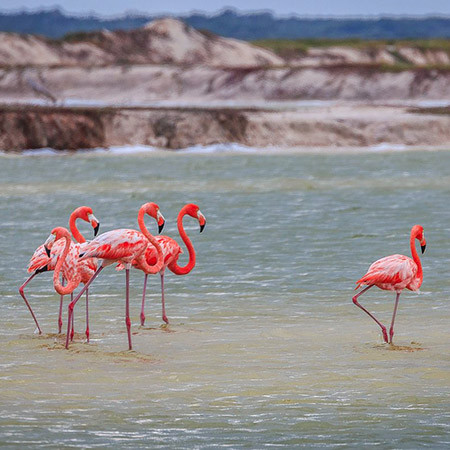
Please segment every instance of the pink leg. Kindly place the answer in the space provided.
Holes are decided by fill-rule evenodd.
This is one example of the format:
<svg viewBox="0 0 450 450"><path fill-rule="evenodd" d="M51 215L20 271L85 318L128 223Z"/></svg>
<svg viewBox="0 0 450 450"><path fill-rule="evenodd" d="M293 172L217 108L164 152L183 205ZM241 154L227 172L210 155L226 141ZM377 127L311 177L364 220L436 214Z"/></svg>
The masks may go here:
<svg viewBox="0 0 450 450"><path fill-rule="evenodd" d="M132 350L131 333L130 329L131 327L131 322L129 312L129 269L127 266L126 271L126 316L125 320L127 329L128 338L129 346L129 350Z"/></svg>
<svg viewBox="0 0 450 450"><path fill-rule="evenodd" d="M70 339L72 341L73 341L74 333L74 313L72 312L71 328ZM71 302L73 302L73 293L71 293Z"/></svg>
<svg viewBox="0 0 450 450"><path fill-rule="evenodd" d="M140 316L141 322L141 326L144 326L145 322L145 316L144 312L145 300L146 290L147 284L148 274L145 274L144 280L144 284L142 300L141 312Z"/></svg>
<svg viewBox="0 0 450 450"><path fill-rule="evenodd" d="M167 324L169 324L169 321L166 315L165 307L164 288L164 270L160 272L161 282L162 301L162 317L163 321Z"/></svg>
<svg viewBox="0 0 450 450"><path fill-rule="evenodd" d="M87 342L89 343L90 332L89 327L89 319L88 302L88 288L86 291L86 331L85 331Z"/></svg>
<svg viewBox="0 0 450 450"><path fill-rule="evenodd" d="M390 328L389 333L390 338L389 343L392 344L392 340L394 333L394 323L397 311L399 300L400 293L397 293L394 309L392 319Z"/></svg>
<svg viewBox="0 0 450 450"><path fill-rule="evenodd" d="M62 314L63 300L64 296L62 295L61 294L60 299L59 315L58 320L58 333L61 334L62 330ZM62 286L64 286L64 282L65 280L63 276L62 278L62 283L61 281Z"/></svg>
<svg viewBox="0 0 450 450"><path fill-rule="evenodd" d="M68 349L69 343L69 339L71 328L71 324L73 312L74 307L77 302L83 293L88 289L90 285L93 281L96 278L103 268L103 266L100 266L91 278L82 289L75 299L69 304L68 309L68 324L66 338L66 346L65 344L66 349Z"/></svg>
<svg viewBox="0 0 450 450"><path fill-rule="evenodd" d="M20 294L24 300L33 318L38 329L39 334L42 334L42 332L34 313L30 305L25 296L24 289L27 285L37 274L35 271L24 283L20 286L19 291Z"/></svg>
<svg viewBox="0 0 450 450"><path fill-rule="evenodd" d="M61 334L62 330L62 314L63 300L64 296L61 295L60 298L59 319L58 317L58 333Z"/></svg>
<svg viewBox="0 0 450 450"><path fill-rule="evenodd" d="M387 334L386 327L379 322L370 312L361 305L359 304L357 300L360 295L361 295L373 286L373 285L367 287L361 291L352 298L354 304L360 308L372 318L381 328L383 335L384 340L387 344L388 343L388 339Z"/></svg>

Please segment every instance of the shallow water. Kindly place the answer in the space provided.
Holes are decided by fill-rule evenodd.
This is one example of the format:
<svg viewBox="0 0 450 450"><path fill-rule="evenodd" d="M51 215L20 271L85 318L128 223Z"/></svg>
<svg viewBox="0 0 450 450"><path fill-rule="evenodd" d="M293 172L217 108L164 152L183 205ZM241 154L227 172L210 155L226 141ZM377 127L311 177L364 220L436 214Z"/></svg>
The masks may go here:
<svg viewBox="0 0 450 450"><path fill-rule="evenodd" d="M87 154L71 156L0 156L0 233L2 253L0 264L0 446L38 448L186 448L288 446L328 447L443 448L450 444L449 272L450 268L450 152L375 152L360 154L145 154L125 155ZM184 277L166 275L166 298L170 327L161 327L159 278L151 276L146 329L138 326L143 273L131 271L133 351L128 353L124 321L124 275L109 266L91 286L91 344L84 343L84 300L75 308L75 342L67 352L56 332L58 297L51 288L51 274L37 276L26 289L45 335L33 334L34 324L16 288L26 279L25 268L34 249L45 240L54 225L67 226L68 216L77 205L91 205L104 231L120 227L135 227L138 207L146 201L156 201L167 219L165 233L176 237L176 213L185 202L197 202L208 221L203 235L192 219L185 222L198 254L195 271ZM408 291L401 295L394 346L383 345L377 326L350 302L355 282L375 259L393 253L408 253L409 230L417 222L424 226L428 245L423 260L425 278L420 295ZM362 296L360 301L388 325L392 313L394 294L374 289ZM89 237L92 231L84 222L79 227Z"/></svg>

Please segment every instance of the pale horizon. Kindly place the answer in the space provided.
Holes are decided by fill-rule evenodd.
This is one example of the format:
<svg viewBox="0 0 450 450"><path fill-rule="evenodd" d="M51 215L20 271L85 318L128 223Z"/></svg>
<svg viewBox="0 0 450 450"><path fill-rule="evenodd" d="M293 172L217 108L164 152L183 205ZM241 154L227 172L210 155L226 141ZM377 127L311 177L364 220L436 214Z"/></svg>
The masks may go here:
<svg viewBox="0 0 450 450"><path fill-rule="evenodd" d="M143 15L188 15L194 13L214 15L226 9L233 9L243 14L247 13L268 12L280 17L287 16L316 17L321 18L344 17L415 16L450 16L450 2L442 0L434 0L426 3L415 1L380 1L375 4L371 1L343 0L337 1L330 5L328 1L319 0L314 3L285 0L281 0L275 4L268 0L223 1L219 0L211 0L205 8L204 3L198 0L186 2L179 0L166 1L164 9L150 5L144 0L135 0L128 2L125 7L122 1L114 0L107 2L103 0L92 1L84 0L67 0L56 3L52 0L29 0L25 1L9 0L3 0L0 11L4 13L13 13L25 10L31 12L60 8L65 14L79 16L93 15L107 17L130 14Z"/></svg>

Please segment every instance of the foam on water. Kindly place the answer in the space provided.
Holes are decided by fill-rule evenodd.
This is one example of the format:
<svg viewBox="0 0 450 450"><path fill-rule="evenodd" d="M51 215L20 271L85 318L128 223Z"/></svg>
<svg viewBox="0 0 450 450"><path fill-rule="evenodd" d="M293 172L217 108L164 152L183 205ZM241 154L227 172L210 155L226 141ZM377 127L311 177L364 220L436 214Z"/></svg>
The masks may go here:
<svg viewBox="0 0 450 450"><path fill-rule="evenodd" d="M225 153L252 153L261 152L265 150L267 151L271 149L255 148L236 143L226 143L224 144L215 144L204 146L194 146L183 149L177 151L181 153L202 154Z"/></svg>
<svg viewBox="0 0 450 450"><path fill-rule="evenodd" d="M369 147L370 150L373 151L385 152L386 151L404 151L408 150L408 146L407 146L403 144L395 144L386 142L382 142L382 143Z"/></svg>

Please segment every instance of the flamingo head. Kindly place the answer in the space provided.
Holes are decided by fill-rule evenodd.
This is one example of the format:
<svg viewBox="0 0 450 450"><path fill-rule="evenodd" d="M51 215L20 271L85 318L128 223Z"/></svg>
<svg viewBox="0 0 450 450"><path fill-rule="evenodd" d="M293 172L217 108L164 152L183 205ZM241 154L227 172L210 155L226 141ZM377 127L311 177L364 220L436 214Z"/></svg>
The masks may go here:
<svg viewBox="0 0 450 450"><path fill-rule="evenodd" d="M420 225L416 225L412 228L411 232L411 236L414 238L419 240L420 242L422 254L425 252L426 246L426 240L425 240L423 227Z"/></svg>
<svg viewBox="0 0 450 450"><path fill-rule="evenodd" d="M160 211L159 207L156 203L151 202L144 204L141 208L142 211L157 220L158 226L158 231L160 234L163 229L165 224L165 220L163 216Z"/></svg>
<svg viewBox="0 0 450 450"><path fill-rule="evenodd" d="M44 244L44 246L47 256L50 257L51 249L54 243L60 239L62 238L66 238L71 239L69 231L66 228L62 227L57 227L55 228L54 228Z"/></svg>
<svg viewBox="0 0 450 450"><path fill-rule="evenodd" d="M200 229L200 233L202 232L206 224L206 220L204 215L200 212L199 207L195 204L192 203L185 205L183 209L185 214L186 214L198 220L199 221Z"/></svg>
<svg viewBox="0 0 450 450"><path fill-rule="evenodd" d="M94 237L96 237L98 233L100 225L99 221L97 219L93 214L92 208L86 206L82 206L78 208L73 212L76 214L76 217L90 223L94 230Z"/></svg>

